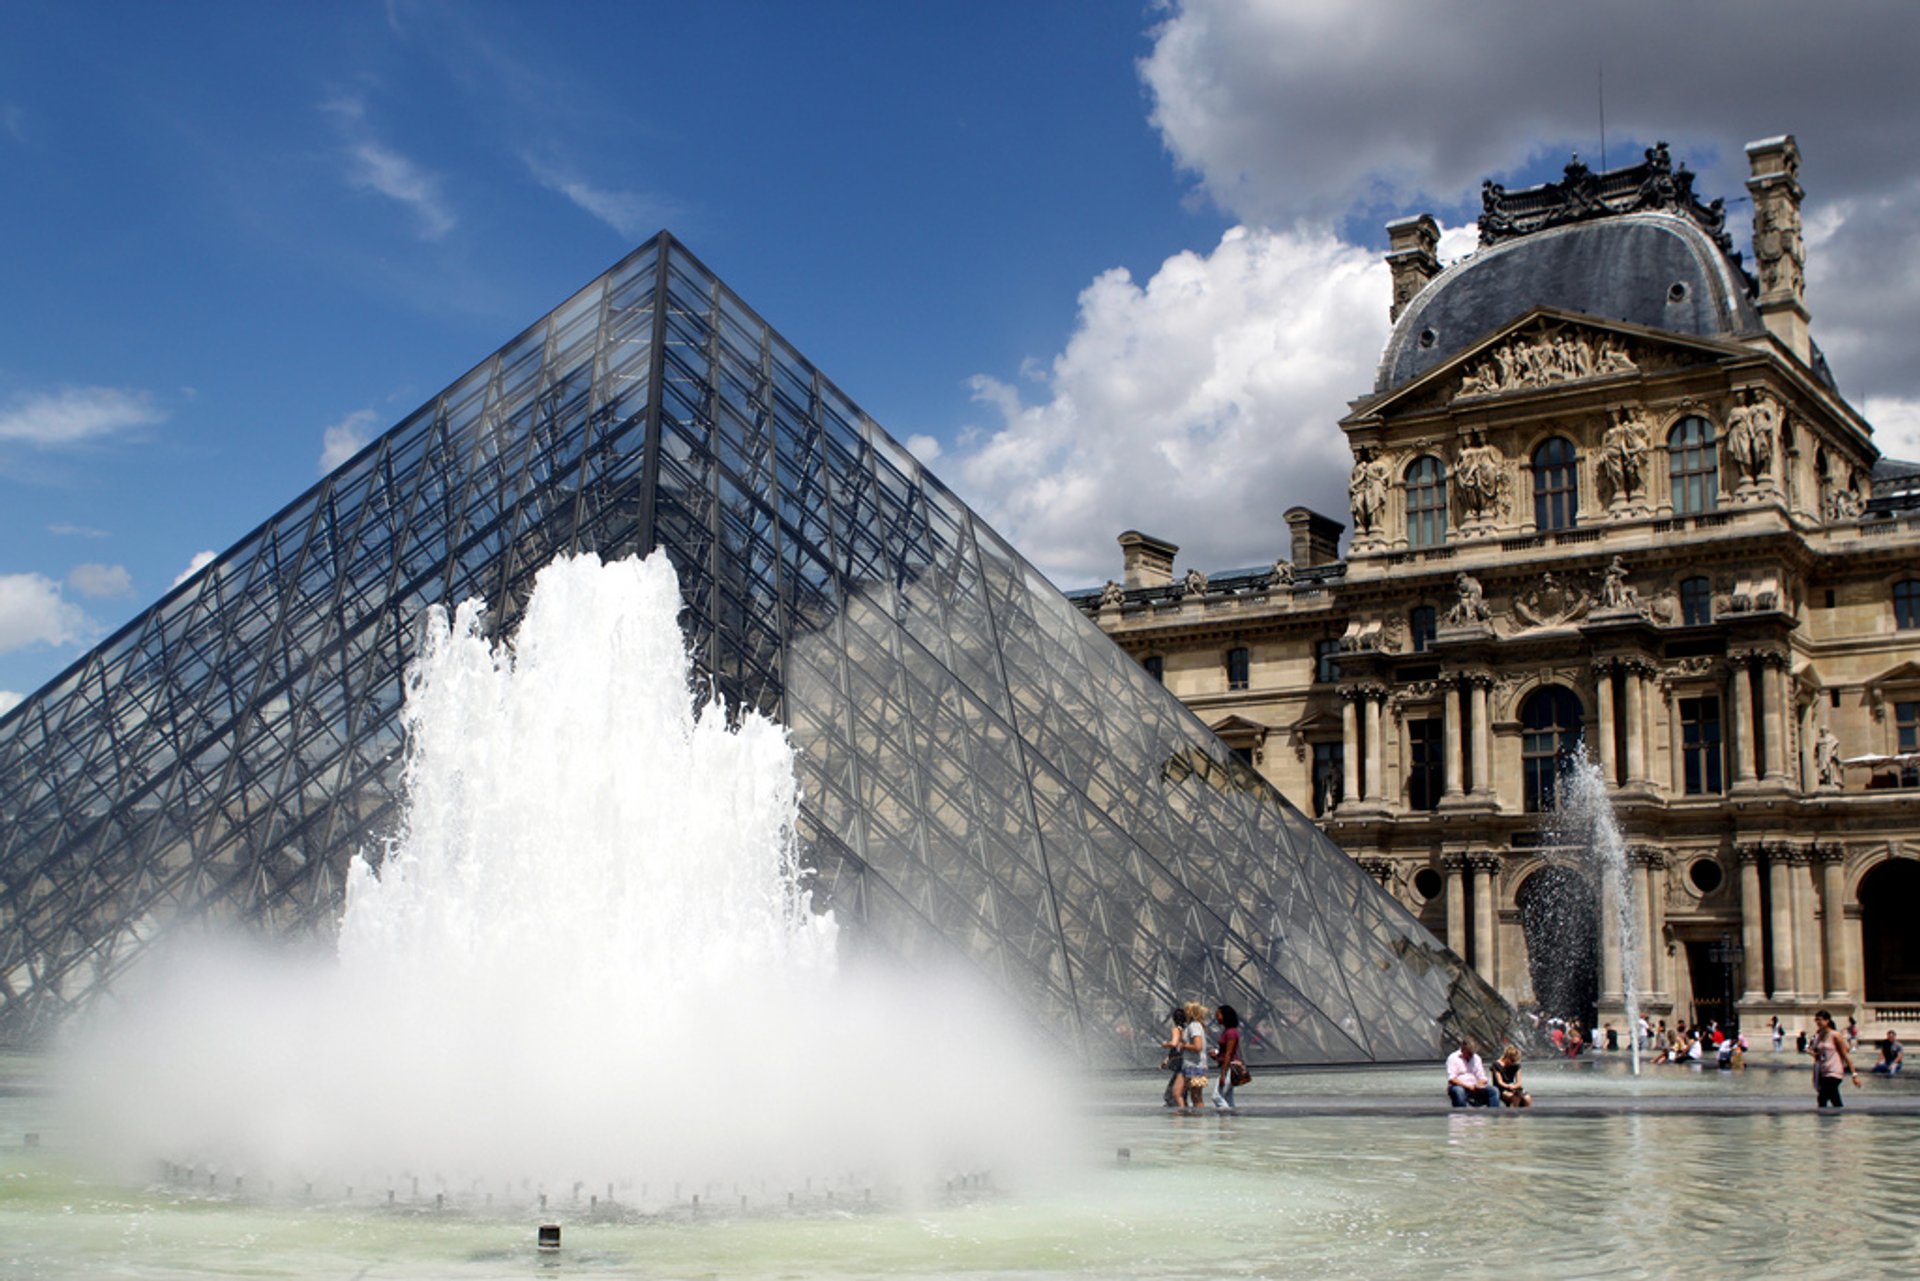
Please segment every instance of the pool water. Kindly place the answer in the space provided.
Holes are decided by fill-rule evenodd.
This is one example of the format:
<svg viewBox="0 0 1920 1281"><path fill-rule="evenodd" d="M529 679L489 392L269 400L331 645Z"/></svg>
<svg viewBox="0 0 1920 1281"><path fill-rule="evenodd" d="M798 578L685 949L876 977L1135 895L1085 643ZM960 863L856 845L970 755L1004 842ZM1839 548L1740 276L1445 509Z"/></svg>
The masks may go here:
<svg viewBox="0 0 1920 1281"><path fill-rule="evenodd" d="M1817 1115L1803 1069L1763 1053L1745 1074L1667 1068L1633 1081L1616 1064L1533 1064L1528 1075L1540 1105L1527 1115L1417 1108L1402 1115L1176 1117L1161 1111L1156 1077L1104 1078L1088 1084L1081 1151L984 1185L928 1188L908 1198L805 1195L750 1195L747 1210L677 1205L638 1217L556 1203L545 1215L503 1193L492 1208L453 1196L441 1212L403 1188L395 1198L317 1189L312 1200L182 1182L108 1183L80 1168L62 1143L47 1096L18 1086L0 1097L0 1277L362 1277L366 1278L641 1277L1436 1277L1450 1272L1512 1276L1910 1276L1920 1269L1920 1116L1871 1111L1874 1104L1920 1100L1916 1082L1868 1079L1845 1116ZM1263 1074L1241 1099L1337 1097L1404 1101L1436 1096L1439 1069ZM1778 1098L1781 1106L1752 1116L1634 1111L1626 1099ZM1620 1112L1554 1116L1554 1105L1582 1099L1621 1100ZM534 1227L544 1219L563 1225L562 1250L537 1252Z"/></svg>

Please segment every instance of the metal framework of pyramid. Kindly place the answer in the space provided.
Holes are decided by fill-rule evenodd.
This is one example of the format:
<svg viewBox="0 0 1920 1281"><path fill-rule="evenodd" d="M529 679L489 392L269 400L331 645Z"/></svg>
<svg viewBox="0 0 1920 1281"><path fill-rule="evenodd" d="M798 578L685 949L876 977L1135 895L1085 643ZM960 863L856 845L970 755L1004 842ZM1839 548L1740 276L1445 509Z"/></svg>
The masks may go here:
<svg viewBox="0 0 1920 1281"><path fill-rule="evenodd" d="M667 233L662 233L509 343L0 719L0 1042L24 1043L104 994L167 932L222 921L276 934L327 934L338 920L346 860L398 823L404 676L424 606L484 596L503 631L514 626L536 570L564 550L620 555L665 547L680 574L695 665L729 698L788 725L799 763L806 859L855 946L906 962L964 960L1097 1064L1150 1063L1174 998L1234 1003L1255 1032L1252 1058L1299 1063L1427 1059L1461 1029L1495 1037L1510 1013L1490 989Z"/></svg>

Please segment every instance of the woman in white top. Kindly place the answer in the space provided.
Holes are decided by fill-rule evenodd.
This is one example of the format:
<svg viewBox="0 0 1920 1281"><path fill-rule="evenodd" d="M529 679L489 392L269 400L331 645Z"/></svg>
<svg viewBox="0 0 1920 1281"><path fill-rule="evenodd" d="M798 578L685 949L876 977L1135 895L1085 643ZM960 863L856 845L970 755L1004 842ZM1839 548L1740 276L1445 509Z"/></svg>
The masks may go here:
<svg viewBox="0 0 1920 1281"><path fill-rule="evenodd" d="M1205 1028L1206 1009L1202 1004L1196 1001L1184 1005L1184 1012L1188 1021L1181 1041L1183 1089L1180 1096L1180 1108L1181 1112L1201 1110L1205 1102L1205 1089L1207 1082L1207 1050Z"/></svg>

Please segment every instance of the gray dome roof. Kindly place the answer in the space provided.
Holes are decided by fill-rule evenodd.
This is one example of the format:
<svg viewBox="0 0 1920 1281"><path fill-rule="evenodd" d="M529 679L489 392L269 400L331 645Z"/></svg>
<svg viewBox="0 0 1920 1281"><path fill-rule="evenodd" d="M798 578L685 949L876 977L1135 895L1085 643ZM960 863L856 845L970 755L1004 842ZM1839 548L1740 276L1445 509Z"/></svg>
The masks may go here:
<svg viewBox="0 0 1920 1281"><path fill-rule="evenodd" d="M1642 211L1534 232L1484 249L1438 274L1407 306L1396 323L1378 370L1375 391L1385 392L1426 373L1538 305L1700 337L1745 337L1761 331L1763 325L1749 298L1747 280L1705 231L1684 216Z"/></svg>

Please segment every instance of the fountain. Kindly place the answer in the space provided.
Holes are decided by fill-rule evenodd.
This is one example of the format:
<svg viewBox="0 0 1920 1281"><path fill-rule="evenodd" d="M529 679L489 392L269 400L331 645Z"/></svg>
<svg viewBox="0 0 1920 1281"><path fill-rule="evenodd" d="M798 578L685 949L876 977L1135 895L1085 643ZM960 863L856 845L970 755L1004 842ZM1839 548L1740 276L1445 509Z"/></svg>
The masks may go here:
<svg viewBox="0 0 1920 1281"><path fill-rule="evenodd" d="M1016 1098L985 1088L1008 1061L1045 1062L1015 1039L1012 1021L959 981L917 972L909 983L840 962L834 919L813 912L797 852L794 753L781 726L693 691L673 567L659 553L645 561L563 558L543 569L512 644L491 645L480 602L430 612L407 696L407 820L379 863L352 861L336 956L317 962L219 953L109 1018L73 1062L84 1114L126 1154L221 1179L480 1203L560 1200L648 1208L707 1205L933 1185L959 1171L1008 1170L1053 1109L1044 1073Z"/></svg>
<svg viewBox="0 0 1920 1281"><path fill-rule="evenodd" d="M1588 873L1597 882L1601 906L1602 956L1612 950L1616 960L1634 1076L1640 1072L1638 968L1639 943L1629 883L1626 845L1612 808L1607 782L1599 765L1582 751L1565 760L1556 783L1553 834L1556 843L1575 846L1585 852ZM1606 972L1603 959L1602 990L1614 975Z"/></svg>

